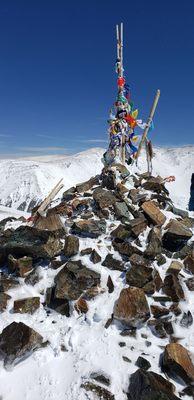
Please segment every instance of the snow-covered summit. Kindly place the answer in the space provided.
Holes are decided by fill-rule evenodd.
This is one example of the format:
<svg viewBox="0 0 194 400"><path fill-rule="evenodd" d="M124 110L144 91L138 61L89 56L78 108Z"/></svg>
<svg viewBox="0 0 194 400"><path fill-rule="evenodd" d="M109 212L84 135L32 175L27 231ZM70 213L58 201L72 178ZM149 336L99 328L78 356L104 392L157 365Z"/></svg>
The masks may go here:
<svg viewBox="0 0 194 400"><path fill-rule="evenodd" d="M66 156L54 156L32 157L9 160L0 160L0 205L17 208L26 211L31 208L39 201L44 198L58 181L63 177L64 190L71 186L86 180L100 172L102 168L102 162L101 160L104 150L100 148L94 148L74 155ZM171 148L160 147L154 148L155 156L153 160L153 173L158 174L162 176L175 175L176 181L167 185L169 191L172 199L177 206L185 208L188 204L189 198L190 183L191 175L194 171L194 146L187 146L183 147ZM146 169L146 159L144 153L139 162L139 169L145 171Z"/></svg>

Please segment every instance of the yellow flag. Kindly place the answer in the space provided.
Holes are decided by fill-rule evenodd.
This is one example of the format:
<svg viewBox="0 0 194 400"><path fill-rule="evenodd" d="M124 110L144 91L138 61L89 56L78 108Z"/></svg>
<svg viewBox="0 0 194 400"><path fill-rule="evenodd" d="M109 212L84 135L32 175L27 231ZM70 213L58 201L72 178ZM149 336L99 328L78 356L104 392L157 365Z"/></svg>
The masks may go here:
<svg viewBox="0 0 194 400"><path fill-rule="evenodd" d="M131 114L134 119L136 119L138 115L138 109L135 109Z"/></svg>

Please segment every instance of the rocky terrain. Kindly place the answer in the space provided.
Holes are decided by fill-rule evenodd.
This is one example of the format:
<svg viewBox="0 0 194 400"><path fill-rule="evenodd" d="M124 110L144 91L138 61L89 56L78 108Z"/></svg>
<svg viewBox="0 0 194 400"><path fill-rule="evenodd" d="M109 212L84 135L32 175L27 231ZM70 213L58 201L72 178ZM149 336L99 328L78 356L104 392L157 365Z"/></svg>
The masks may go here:
<svg viewBox="0 0 194 400"><path fill-rule="evenodd" d="M1 367L1 377L6 383L0 394L4 400L12 400L17 392L17 379L22 379L20 397L25 398L82 400L86 399L125 400L162 400L191 399L194 395L194 342L192 336L193 329L194 259L194 220L188 212L175 207L160 176L133 173L120 163L109 168L104 168L100 174L65 191L59 201L52 204L45 217L40 217L32 227L23 217L17 219L12 217L0 221L0 263L1 267L0 288L1 332L0 337ZM10 381L11 377L13 385L12 393Z"/></svg>

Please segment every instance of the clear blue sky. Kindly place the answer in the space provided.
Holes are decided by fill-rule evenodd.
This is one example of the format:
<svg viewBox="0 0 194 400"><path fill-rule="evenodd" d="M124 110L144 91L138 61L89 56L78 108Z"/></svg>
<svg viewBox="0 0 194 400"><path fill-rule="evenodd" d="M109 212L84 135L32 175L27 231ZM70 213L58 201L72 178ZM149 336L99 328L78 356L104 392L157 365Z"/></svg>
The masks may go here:
<svg viewBox="0 0 194 400"><path fill-rule="evenodd" d="M194 0L150 0L128 1L85 0L79 1L51 0L1 0L0 5L0 154L17 154L15 155L70 153L96 146L105 146L108 111L115 99L116 91L116 76L114 68L116 57L115 24L124 21L124 62L125 72L135 104L139 109L139 116L146 120L156 89L161 88L161 96L155 118L155 129L151 136L154 144L161 145L173 145L194 144Z"/></svg>

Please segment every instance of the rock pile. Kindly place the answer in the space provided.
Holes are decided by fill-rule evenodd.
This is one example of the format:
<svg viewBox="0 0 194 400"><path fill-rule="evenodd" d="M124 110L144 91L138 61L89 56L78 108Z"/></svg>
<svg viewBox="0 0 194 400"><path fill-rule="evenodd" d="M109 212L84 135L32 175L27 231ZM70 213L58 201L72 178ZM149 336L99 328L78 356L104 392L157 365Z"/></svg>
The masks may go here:
<svg viewBox="0 0 194 400"><path fill-rule="evenodd" d="M21 278L26 285L35 285L41 279L38 266L42 264L53 270L53 283L44 290L44 302L38 297L21 298L14 301L12 312L34 314L43 306L47 312L57 312L69 319L74 312L86 315L90 309L90 302L107 291L110 297L115 294L115 283L111 274L116 271L123 276L123 286L115 301L112 313L104 328L108 330L110 325L114 324L122 335L136 337L136 333L143 326L147 328L150 336L161 340L160 344L164 351L158 363L161 370L173 377L178 376L188 385L187 392L192 392L191 386L194 381L194 366L187 349L177 342L181 340L175 333L179 327L192 326L193 320L190 310L181 311L181 302L185 302L185 287L189 291L194 291L194 244L192 240L194 221L176 208L176 215L168 193L160 177L151 177L145 174L132 174L122 165L118 164L102 170L102 174L66 191L60 203L48 210L48 216L59 215L63 226L60 230L51 231L23 225L16 229L2 229L5 225L1 220L0 245L0 262L2 269L0 280L0 311L5 312L12 299L8 289L19 287ZM141 400L178 400L175 386L162 376L144 368L140 357L137 364L139 368L131 376L127 394L128 399ZM42 345L43 339L39 333L23 323L13 322L4 328L0 336L0 350L6 364L15 363ZM87 391L96 391L98 398L114 399L114 395L108 390L89 381L81 385ZM109 271L106 286L102 285L101 270ZM151 346L147 336L145 337L147 347ZM123 356L123 360L128 361L128 357ZM167 341L163 347L163 339Z"/></svg>

